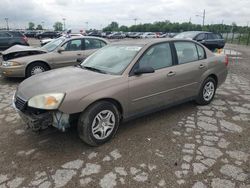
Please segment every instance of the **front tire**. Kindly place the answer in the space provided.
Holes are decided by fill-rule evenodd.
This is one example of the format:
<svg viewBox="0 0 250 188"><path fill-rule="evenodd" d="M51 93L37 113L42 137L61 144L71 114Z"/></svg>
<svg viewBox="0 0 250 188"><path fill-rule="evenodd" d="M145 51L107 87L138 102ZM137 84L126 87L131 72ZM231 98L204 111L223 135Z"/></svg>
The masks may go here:
<svg viewBox="0 0 250 188"><path fill-rule="evenodd" d="M40 62L36 62L31 64L27 67L26 73L26 77L28 77L44 72L49 70L49 67L44 63Z"/></svg>
<svg viewBox="0 0 250 188"><path fill-rule="evenodd" d="M206 105L210 103L213 99L215 94L217 85L215 79L211 77L208 77L203 83L198 96L196 100L196 104L197 103L200 105Z"/></svg>
<svg viewBox="0 0 250 188"><path fill-rule="evenodd" d="M119 126L120 122L120 114L117 108L114 104L107 101L102 101L95 103L86 109L80 116L78 122L78 132L79 136L83 141L89 145L93 146L97 146L105 143L109 141L115 134Z"/></svg>

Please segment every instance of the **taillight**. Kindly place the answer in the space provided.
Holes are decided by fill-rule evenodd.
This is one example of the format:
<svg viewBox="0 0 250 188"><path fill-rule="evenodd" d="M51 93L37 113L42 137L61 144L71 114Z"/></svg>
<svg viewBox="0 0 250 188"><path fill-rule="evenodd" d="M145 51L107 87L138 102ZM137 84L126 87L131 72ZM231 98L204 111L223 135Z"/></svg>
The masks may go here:
<svg viewBox="0 0 250 188"><path fill-rule="evenodd" d="M225 64L227 67L229 63L229 59L227 55L225 57Z"/></svg>

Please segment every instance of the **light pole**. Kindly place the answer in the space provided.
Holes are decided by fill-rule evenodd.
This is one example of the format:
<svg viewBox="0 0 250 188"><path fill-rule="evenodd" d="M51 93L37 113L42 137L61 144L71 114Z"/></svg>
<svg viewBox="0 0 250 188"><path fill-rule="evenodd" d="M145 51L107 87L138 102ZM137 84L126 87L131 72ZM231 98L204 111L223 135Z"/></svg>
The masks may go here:
<svg viewBox="0 0 250 188"><path fill-rule="evenodd" d="M205 20L205 14L206 16L205 8L202 15L195 15L198 17L202 17L202 25L204 28Z"/></svg>
<svg viewBox="0 0 250 188"><path fill-rule="evenodd" d="M8 18L5 18L7 29L8 31L9 29Z"/></svg>
<svg viewBox="0 0 250 188"><path fill-rule="evenodd" d="M42 26L43 31L45 29L44 26L44 21L41 22Z"/></svg>
<svg viewBox="0 0 250 188"><path fill-rule="evenodd" d="M64 30L66 29L65 22L66 18L63 18Z"/></svg>

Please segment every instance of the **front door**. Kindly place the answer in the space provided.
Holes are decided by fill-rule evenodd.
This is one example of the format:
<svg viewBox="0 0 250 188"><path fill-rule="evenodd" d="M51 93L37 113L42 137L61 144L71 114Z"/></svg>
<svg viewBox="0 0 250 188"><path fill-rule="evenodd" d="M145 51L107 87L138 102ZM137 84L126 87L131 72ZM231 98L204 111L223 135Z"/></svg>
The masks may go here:
<svg viewBox="0 0 250 188"><path fill-rule="evenodd" d="M129 78L129 116L133 116L135 114L141 113L159 108L171 102L172 98L172 88L174 88L174 82L168 78L168 74L172 72L171 71L173 63L170 45L169 43L163 43L152 46L148 49L144 54L142 58L136 63L132 71L141 67L152 67L155 71L154 73L150 73L138 75L134 75L132 74Z"/></svg>
<svg viewBox="0 0 250 188"><path fill-rule="evenodd" d="M75 65L80 63L76 61L78 60L76 59L82 59L84 55L84 51L82 43L82 39L73 39L69 41L68 41L62 45L62 47L63 51L58 52L56 49L53 54L53 64L55 68L56 68Z"/></svg>

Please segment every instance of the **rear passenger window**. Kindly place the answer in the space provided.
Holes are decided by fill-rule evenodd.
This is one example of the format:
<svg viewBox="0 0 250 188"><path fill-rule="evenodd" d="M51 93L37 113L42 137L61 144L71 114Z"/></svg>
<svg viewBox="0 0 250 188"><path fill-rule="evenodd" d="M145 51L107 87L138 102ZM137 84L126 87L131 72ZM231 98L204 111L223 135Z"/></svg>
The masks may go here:
<svg viewBox="0 0 250 188"><path fill-rule="evenodd" d="M85 42L85 50L95 49L100 48L106 45L103 41L96 39L89 38L87 39L86 37Z"/></svg>
<svg viewBox="0 0 250 188"><path fill-rule="evenodd" d="M199 60L205 59L206 57L205 51L204 50L200 45L196 45L197 47L198 56Z"/></svg>
<svg viewBox="0 0 250 188"><path fill-rule="evenodd" d="M195 61L199 60L196 46L197 45L191 42L174 42L177 54L179 64L182 64L194 61Z"/></svg>
<svg viewBox="0 0 250 188"><path fill-rule="evenodd" d="M222 39L222 36L219 34L213 34L213 37L216 39Z"/></svg>
<svg viewBox="0 0 250 188"><path fill-rule="evenodd" d="M208 33L207 36L208 39L211 40L215 39L214 36L214 34L210 33Z"/></svg>
<svg viewBox="0 0 250 188"><path fill-rule="evenodd" d="M159 44L155 45L148 50L139 61L139 67L142 67L149 66L153 68L155 70L167 67L172 66L172 60L171 49L169 43L162 43L164 44Z"/></svg>

